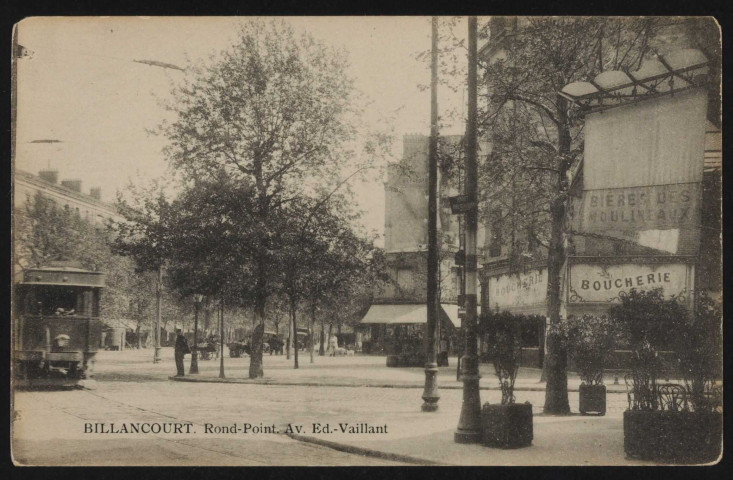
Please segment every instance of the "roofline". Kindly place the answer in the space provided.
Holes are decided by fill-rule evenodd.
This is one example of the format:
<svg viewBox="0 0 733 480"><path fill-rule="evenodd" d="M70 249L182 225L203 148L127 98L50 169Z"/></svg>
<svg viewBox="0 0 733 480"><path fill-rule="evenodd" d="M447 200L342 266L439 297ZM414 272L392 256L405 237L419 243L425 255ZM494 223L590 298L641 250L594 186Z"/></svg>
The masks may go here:
<svg viewBox="0 0 733 480"><path fill-rule="evenodd" d="M120 214L114 205L95 198L90 195L72 190L62 185L50 183L42 179L36 175L26 171L16 168L14 171L14 182L15 180L15 176L19 176L24 179L41 186L55 190L59 193L65 194L83 202L94 204L100 207L108 209L120 216Z"/></svg>

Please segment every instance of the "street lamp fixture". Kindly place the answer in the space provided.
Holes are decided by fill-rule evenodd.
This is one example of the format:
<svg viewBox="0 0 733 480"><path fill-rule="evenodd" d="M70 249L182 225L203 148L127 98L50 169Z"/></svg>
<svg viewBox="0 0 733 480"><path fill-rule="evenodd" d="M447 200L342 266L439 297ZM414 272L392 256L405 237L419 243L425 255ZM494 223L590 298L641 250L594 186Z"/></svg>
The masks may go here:
<svg viewBox="0 0 733 480"><path fill-rule="evenodd" d="M198 365L198 354L197 350L198 344L198 317L200 304L203 299L203 295L199 294L194 294L193 298L195 306L194 333L194 337L193 341L191 363L190 367L189 374L199 374Z"/></svg>

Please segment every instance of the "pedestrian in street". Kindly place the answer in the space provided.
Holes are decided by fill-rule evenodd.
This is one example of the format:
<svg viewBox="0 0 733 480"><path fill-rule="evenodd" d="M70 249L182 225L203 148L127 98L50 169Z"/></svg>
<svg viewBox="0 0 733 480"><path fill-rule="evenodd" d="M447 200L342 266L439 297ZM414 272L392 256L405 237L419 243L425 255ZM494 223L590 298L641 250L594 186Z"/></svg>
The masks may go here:
<svg viewBox="0 0 733 480"><path fill-rule="evenodd" d="M189 346L186 339L182 334L181 329L176 329L176 334L177 334L174 353L176 366L177 370L177 377L184 377L184 356L191 353Z"/></svg>
<svg viewBox="0 0 733 480"><path fill-rule="evenodd" d="M330 339L329 352L330 350L330 356L336 356L337 351L338 347L338 339L336 335L332 335Z"/></svg>

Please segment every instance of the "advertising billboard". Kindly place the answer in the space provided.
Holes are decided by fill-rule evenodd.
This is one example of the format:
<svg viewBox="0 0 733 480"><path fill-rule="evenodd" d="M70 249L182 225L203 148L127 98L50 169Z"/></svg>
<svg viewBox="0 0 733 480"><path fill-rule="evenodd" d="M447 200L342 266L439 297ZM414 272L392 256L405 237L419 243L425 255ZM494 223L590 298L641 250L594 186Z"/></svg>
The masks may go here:
<svg viewBox="0 0 733 480"><path fill-rule="evenodd" d="M653 248L670 254L693 255L697 252L699 235L701 183L678 184L591 190L584 191L582 197L574 202L572 213L575 217L574 228L577 232L592 233L633 242L642 246Z"/></svg>
<svg viewBox="0 0 733 480"><path fill-rule="evenodd" d="M707 95L703 90L696 89L669 96L651 99L634 104L591 113L586 117L582 191L570 204L568 214L572 230L579 234L591 234L586 253L593 255L602 242L591 239L622 240L634 245L658 250L653 254L694 255L698 254L700 231L701 185L704 161Z"/></svg>

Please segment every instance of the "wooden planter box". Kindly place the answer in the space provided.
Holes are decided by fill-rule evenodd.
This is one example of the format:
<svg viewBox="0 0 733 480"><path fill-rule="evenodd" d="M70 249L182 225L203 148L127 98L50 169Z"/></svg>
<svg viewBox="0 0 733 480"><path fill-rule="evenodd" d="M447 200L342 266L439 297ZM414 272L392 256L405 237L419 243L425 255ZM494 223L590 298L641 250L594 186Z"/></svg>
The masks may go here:
<svg viewBox="0 0 733 480"><path fill-rule="evenodd" d="M386 361L386 367L425 367L425 354L399 354L397 355L388 355Z"/></svg>
<svg viewBox="0 0 733 480"><path fill-rule="evenodd" d="M389 367L399 367L400 365L400 359L398 355L388 355L386 361L386 366Z"/></svg>
<svg viewBox="0 0 733 480"><path fill-rule="evenodd" d="M485 403L481 412L482 436L482 443L487 446L508 449L525 447L530 446L533 438L533 420L532 407L530 403L501 405Z"/></svg>
<svg viewBox="0 0 733 480"><path fill-rule="evenodd" d="M624 414L623 424L624 428L624 450L628 457L674 463L698 464L715 462L719 457L722 449L722 432L723 422L722 413L717 412L661 411L638 411L626 410Z"/></svg>
<svg viewBox="0 0 733 480"><path fill-rule="evenodd" d="M579 410L581 414L586 414L590 412L605 416L606 410L606 385L591 385L581 384L579 388Z"/></svg>
<svg viewBox="0 0 733 480"><path fill-rule="evenodd" d="M400 367L424 367L426 362L426 357L424 353L410 353L406 354L400 354L398 362Z"/></svg>

